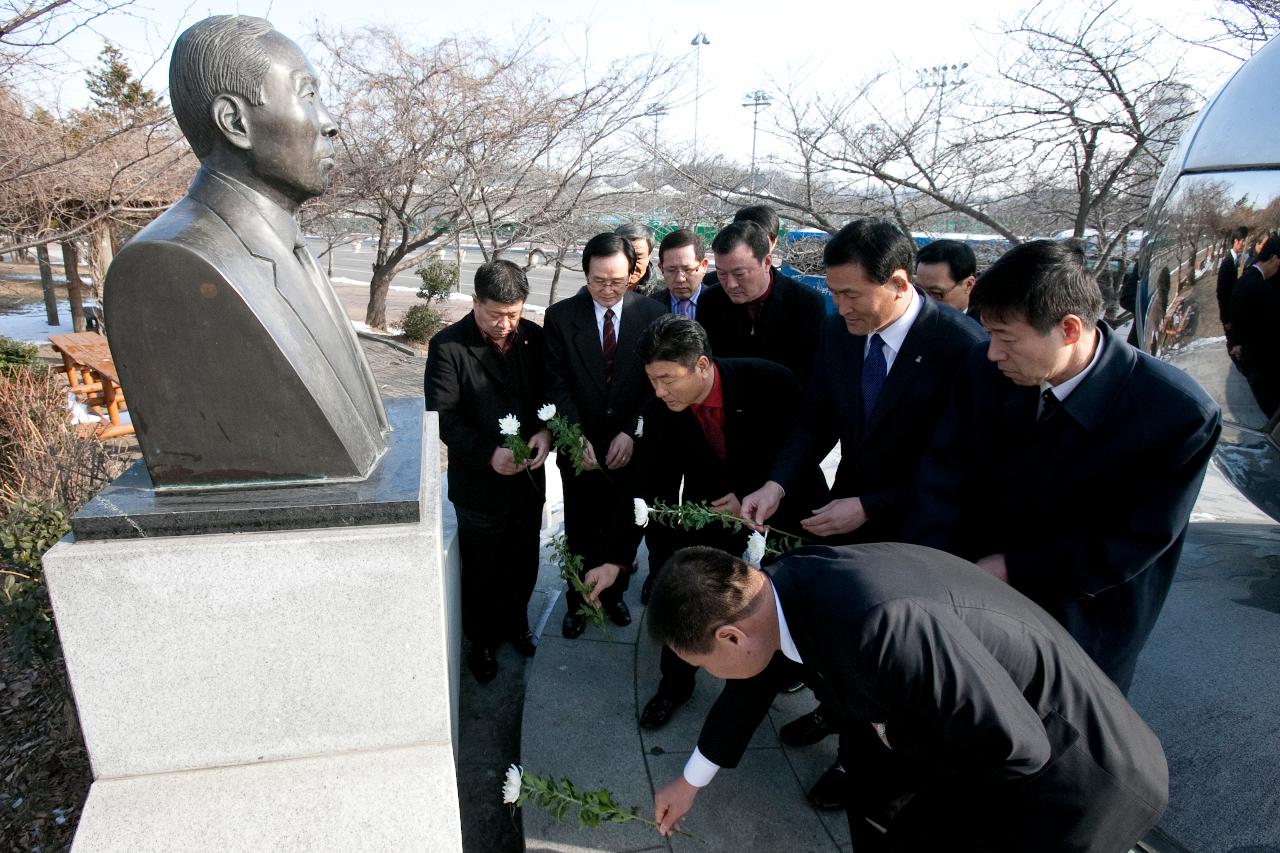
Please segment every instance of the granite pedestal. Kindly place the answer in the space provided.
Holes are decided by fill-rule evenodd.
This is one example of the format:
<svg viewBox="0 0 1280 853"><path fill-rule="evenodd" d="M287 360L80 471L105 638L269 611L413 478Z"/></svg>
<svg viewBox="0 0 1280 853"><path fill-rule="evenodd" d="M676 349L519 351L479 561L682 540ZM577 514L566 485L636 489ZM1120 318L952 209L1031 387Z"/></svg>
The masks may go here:
<svg viewBox="0 0 1280 853"><path fill-rule="evenodd" d="M455 769L459 640L456 548L442 540L438 437L433 413L423 421L421 399L389 402L393 447L383 459L402 467L381 472L386 489L335 511L331 494L312 503L338 518L309 529L264 529L263 519L296 516L308 502L291 488L281 507L266 490L225 492L221 511L215 495L202 495L185 522L216 532L176 534L172 515L158 511L121 521L93 507L87 535L126 530L122 538L65 540L47 553L44 562L62 645L95 780L75 839L76 852L159 850L459 850L461 842ZM134 482L126 498L133 510L150 499L164 505L170 496L150 496ZM236 532L237 502L257 507L249 532ZM400 494L408 472L414 495L406 502Z"/></svg>

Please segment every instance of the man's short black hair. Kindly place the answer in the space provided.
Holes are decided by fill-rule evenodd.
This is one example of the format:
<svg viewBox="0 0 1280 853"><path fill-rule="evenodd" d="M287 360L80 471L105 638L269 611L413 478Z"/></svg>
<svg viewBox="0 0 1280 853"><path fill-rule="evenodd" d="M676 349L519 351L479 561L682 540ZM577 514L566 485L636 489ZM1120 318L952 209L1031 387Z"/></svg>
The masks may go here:
<svg viewBox="0 0 1280 853"><path fill-rule="evenodd" d="M496 302L505 305L510 305L527 300L529 286L526 274L520 267L511 261L499 259L482 264L476 270L474 280L474 294L479 300Z"/></svg>
<svg viewBox="0 0 1280 853"><path fill-rule="evenodd" d="M637 349L641 362L646 365L659 361L674 362L692 370L701 356L711 357L711 350L705 330L696 322L679 314L665 314L653 320L642 333Z"/></svg>
<svg viewBox="0 0 1280 853"><path fill-rule="evenodd" d="M1246 239L1249 233L1248 227L1243 225L1232 229L1231 236L1233 242Z"/></svg>
<svg viewBox="0 0 1280 853"><path fill-rule="evenodd" d="M668 233L662 240L658 248L659 265L661 265L664 252L690 246L694 246L695 259L699 262L705 257L705 247L701 237L695 230L681 228Z"/></svg>
<svg viewBox="0 0 1280 853"><path fill-rule="evenodd" d="M771 207L764 205L752 205L740 209L734 214L733 222L751 221L761 226L771 240L776 240L780 231L781 223L777 214Z"/></svg>
<svg viewBox="0 0 1280 853"><path fill-rule="evenodd" d="M887 283L895 271L902 270L909 276L914 269L914 243L895 224L883 219L861 219L850 223L839 230L824 246L824 263L827 268L852 264L857 264L868 278L881 284Z"/></svg>
<svg viewBox="0 0 1280 853"><path fill-rule="evenodd" d="M953 282L959 283L976 274L976 257L970 246L963 242L950 239L938 239L919 249L916 259L917 268L920 264L945 263L948 267L950 276Z"/></svg>
<svg viewBox="0 0 1280 853"><path fill-rule="evenodd" d="M1272 235L1267 237L1257 257L1257 261L1266 261L1280 255L1280 236Z"/></svg>
<svg viewBox="0 0 1280 853"><path fill-rule="evenodd" d="M1088 326L1096 325L1103 312L1103 300L1097 281L1086 269L1083 248L1077 243L1044 239L1018 245L1001 256L978 280L970 296L970 304L982 317L1000 320L1024 320L1041 334L1047 334L1067 315L1076 315Z"/></svg>
<svg viewBox="0 0 1280 853"><path fill-rule="evenodd" d="M584 274L589 276L591 259L599 257L609 257L621 253L626 257L628 265L628 275L635 271L636 263L636 257L634 248L631 244L629 239L610 233L603 233L592 237L584 247L582 257L582 267Z"/></svg>
<svg viewBox="0 0 1280 853"><path fill-rule="evenodd" d="M636 223L627 223L615 229L614 234L629 240L638 240L642 239L646 241L649 250L651 253L654 245L652 234L648 227L642 224Z"/></svg>
<svg viewBox="0 0 1280 853"><path fill-rule="evenodd" d="M751 574L755 570L739 559L719 549L698 546L680 549L666 562L653 586L646 615L650 635L655 640L676 650L705 655L714 648L714 632L721 626L739 621L753 612L763 599L758 590L752 595Z"/></svg>
<svg viewBox="0 0 1280 853"><path fill-rule="evenodd" d="M733 251L741 244L746 244L757 261L763 261L770 251L769 238L765 231L757 222L749 221L734 221L721 229L714 239L712 245L713 251L718 254L726 254Z"/></svg>

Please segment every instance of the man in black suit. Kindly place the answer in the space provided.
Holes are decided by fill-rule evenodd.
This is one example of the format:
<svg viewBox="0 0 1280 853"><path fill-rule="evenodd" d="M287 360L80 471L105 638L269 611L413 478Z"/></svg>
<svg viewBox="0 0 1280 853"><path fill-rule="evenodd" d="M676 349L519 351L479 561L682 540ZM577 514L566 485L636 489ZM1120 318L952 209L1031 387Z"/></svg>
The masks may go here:
<svg viewBox="0 0 1280 853"><path fill-rule="evenodd" d="M472 312L436 335L431 342L425 377L426 408L438 412L442 439L449 448L448 495L457 512L461 568L461 604L464 633L472 645L467 661L479 682L491 680L497 672L495 651L501 640L509 640L520 654L532 657L537 647L527 622L527 605L536 581L539 563L541 512L546 493L543 467L552 439L535 414L548 397L543 328L521 317L529 285L519 266L500 259L480 266L476 271ZM498 423L510 414L519 420L519 433L533 451L530 459L517 464Z"/></svg>
<svg viewBox="0 0 1280 853"><path fill-rule="evenodd" d="M720 767L735 767L776 693L780 664L800 665L813 689L842 710L841 747L857 759L849 781L848 814L854 850L1123 853L1157 822L1168 801L1168 771L1160 742L1114 686L1055 619L1017 592L955 556L905 543L803 548L781 557L765 574L720 551L698 548L681 551L669 562L655 588L647 619L653 637L728 682L709 714L682 776L657 791L654 812L664 835L673 830Z"/></svg>
<svg viewBox="0 0 1280 853"><path fill-rule="evenodd" d="M1234 334L1229 337L1233 355L1247 379L1256 401L1267 418L1273 416L1280 405L1280 325L1280 280L1275 276L1280 269L1280 238L1274 235L1267 238L1258 253L1256 262L1248 268L1233 288L1230 313Z"/></svg>
<svg viewBox="0 0 1280 853"><path fill-rule="evenodd" d="M807 382L813 364L815 345L827 307L819 292L773 269L768 235L754 221L733 222L718 233L712 245L716 261L719 287L706 293L700 301L698 320L706 329L714 352L720 357L755 357L773 361L788 367L802 383Z"/></svg>
<svg viewBox="0 0 1280 853"><path fill-rule="evenodd" d="M557 454L564 485L565 536L570 551L583 559L584 567L605 562L613 510L620 499L630 499L633 450L642 406L653 395L634 347L647 324L665 313L657 301L626 290L636 263L630 241L612 234L600 234L587 241L581 260L588 284L577 295L548 307L545 322L551 399L560 415L580 426L587 441L585 456L589 469L576 476L566 454ZM600 597L606 613L616 625L630 624L630 612L622 597L628 581L626 576ZM582 635L586 621L576 613L582 599L571 587L566 596L568 608L561 634L571 639Z"/></svg>
<svg viewBox="0 0 1280 853"><path fill-rule="evenodd" d="M1232 292L1239 276L1239 264L1244 251L1249 229L1245 226L1239 226L1233 230L1231 250L1222 258L1218 269L1216 284L1216 297L1219 310L1220 321L1227 339L1227 345L1229 350L1235 345L1234 332L1231 322L1231 306Z"/></svg>
<svg viewBox="0 0 1280 853"><path fill-rule="evenodd" d="M1135 350L1100 322L1103 299L1078 247L1043 239L1020 245L1001 257L980 279L971 296L992 338L973 352L955 386L955 394L920 471L916 501L903 540L939 547L971 560L1027 596L1060 621L1098 665L1125 692L1130 686L1137 658L1167 595L1202 479L1221 428L1219 406L1184 372Z"/></svg>
<svg viewBox="0 0 1280 853"><path fill-rule="evenodd" d="M656 396L644 408L645 430L637 443L635 495L650 503L706 502L713 509L741 517L740 497L766 477L774 456L790 432L802 398L802 389L785 367L759 359L712 359L705 331L695 322L679 315L666 315L653 322L640 338L639 355ZM649 550L648 587L658 576L660 568L676 549L691 545L710 545L742 554L750 531L734 531L715 524L696 530L671 529L654 522L644 528ZM666 724L675 708L687 701L693 693L696 670L664 647L661 660L662 681L640 716L640 726L652 729ZM609 562L588 572L587 581L603 592L634 559L642 528L636 525L631 500L619 508ZM816 463L803 473L774 520L783 529L824 501L828 486Z"/></svg>
<svg viewBox="0 0 1280 853"><path fill-rule="evenodd" d="M921 456L946 406L951 384L966 355L983 337L975 323L956 310L928 298L911 284L914 249L911 239L888 220L860 220L843 227L824 247L829 287L839 313L823 323L816 368L800 423L774 464L767 482L743 500L744 514L761 524L771 517L783 495L793 489L795 476L823 458L839 439L842 457L831 489L834 499L800 522L803 530L834 543L896 540L899 536L905 505ZM782 727L783 741L795 745L813 744L834 730L833 709L820 708ZM844 788L842 762L835 763L810 791L810 801L821 807L839 807Z"/></svg>
<svg viewBox="0 0 1280 853"><path fill-rule="evenodd" d="M659 265L666 287L658 290L651 294L668 312L698 320L698 306L703 293L707 288L703 282L707 272L708 265L702 240L695 230L687 229L678 229L666 235L660 243L658 253Z"/></svg>

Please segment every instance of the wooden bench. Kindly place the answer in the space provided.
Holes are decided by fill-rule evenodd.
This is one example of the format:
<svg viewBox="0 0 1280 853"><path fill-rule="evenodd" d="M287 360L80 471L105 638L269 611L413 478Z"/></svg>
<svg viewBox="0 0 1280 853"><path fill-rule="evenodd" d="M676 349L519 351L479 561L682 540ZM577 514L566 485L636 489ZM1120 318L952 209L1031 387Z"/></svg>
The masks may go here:
<svg viewBox="0 0 1280 853"><path fill-rule="evenodd" d="M96 333L82 332L70 334L50 336L49 341L62 358L70 390L90 407L105 415L106 419L96 432L101 438L111 438L135 433L132 425L120 416L127 408L107 339Z"/></svg>

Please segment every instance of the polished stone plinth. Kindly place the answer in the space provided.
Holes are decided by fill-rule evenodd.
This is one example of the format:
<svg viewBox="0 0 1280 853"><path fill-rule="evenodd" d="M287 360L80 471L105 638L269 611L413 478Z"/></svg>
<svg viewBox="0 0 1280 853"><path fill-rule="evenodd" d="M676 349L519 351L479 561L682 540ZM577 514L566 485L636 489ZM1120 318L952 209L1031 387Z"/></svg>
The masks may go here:
<svg viewBox="0 0 1280 853"><path fill-rule="evenodd" d="M412 522L418 520L419 476L422 446L417 437L421 435L424 410L421 397L384 401L391 429L387 450L366 480L274 486L268 484L221 489L212 488L156 490L141 459L82 508L70 521L76 540L138 538L232 532L341 527Z"/></svg>
<svg viewBox="0 0 1280 853"><path fill-rule="evenodd" d="M439 449L433 414L417 434L397 429L392 442L415 442L415 521L312 529L65 541L48 551L44 562L68 671L95 780L77 835L76 850L458 850L460 841L455 770L459 639L456 553L442 537ZM431 813L396 817L390 830L383 808ZM386 832L405 833L390 844Z"/></svg>

